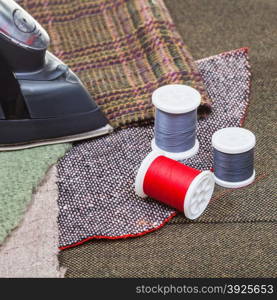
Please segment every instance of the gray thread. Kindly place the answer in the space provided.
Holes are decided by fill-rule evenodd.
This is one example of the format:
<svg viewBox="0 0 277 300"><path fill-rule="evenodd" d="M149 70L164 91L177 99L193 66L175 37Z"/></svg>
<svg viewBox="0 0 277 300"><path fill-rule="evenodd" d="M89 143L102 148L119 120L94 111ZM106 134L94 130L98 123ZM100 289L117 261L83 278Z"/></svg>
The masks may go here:
<svg viewBox="0 0 277 300"><path fill-rule="evenodd" d="M254 169L254 148L246 152L237 154L229 154L218 151L214 147L213 151L214 167L214 173L217 178L229 182L238 182L243 181L248 179L252 176Z"/></svg>
<svg viewBox="0 0 277 300"><path fill-rule="evenodd" d="M168 152L174 153L178 153L186 151L194 147L196 139L196 133L197 111L195 110L187 113L179 114L172 114L156 109L155 130L155 140L156 144L159 148Z"/></svg>

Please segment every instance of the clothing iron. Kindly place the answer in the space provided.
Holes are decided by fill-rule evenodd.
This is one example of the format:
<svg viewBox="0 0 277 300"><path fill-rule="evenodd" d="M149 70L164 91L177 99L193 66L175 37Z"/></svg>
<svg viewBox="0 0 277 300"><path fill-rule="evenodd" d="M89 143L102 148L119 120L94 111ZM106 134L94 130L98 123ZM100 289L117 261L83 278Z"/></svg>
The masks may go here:
<svg viewBox="0 0 277 300"><path fill-rule="evenodd" d="M112 129L107 120L76 75L62 62L47 50L50 40L46 31L24 10L13 0L0 0L0 132L0 151L14 150L49 144L81 140L109 133Z"/></svg>

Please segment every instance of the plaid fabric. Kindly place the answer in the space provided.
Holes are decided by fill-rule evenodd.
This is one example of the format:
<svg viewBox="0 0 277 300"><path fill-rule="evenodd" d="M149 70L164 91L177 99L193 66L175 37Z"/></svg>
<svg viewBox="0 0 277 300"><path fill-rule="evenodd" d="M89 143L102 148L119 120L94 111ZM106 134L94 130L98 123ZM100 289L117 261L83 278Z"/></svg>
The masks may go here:
<svg viewBox="0 0 277 300"><path fill-rule="evenodd" d="M209 206L207 213L210 217L207 224L199 223L185 224L186 219L180 216L176 217L166 226L159 231L140 238L112 241L90 241L81 246L62 251L59 257L61 264L67 267L67 277L155 277L195 277L277 277L277 232L276 172L277 168L274 153L277 144L272 137L277 134L276 113L273 107L277 97L277 44L275 39L277 22L276 14L277 8L277 0L232 1L228 0L166 0L165 2L179 31L185 39L189 34L190 48L195 58L202 58L244 45L250 47L251 71L252 75L251 90L251 101L244 126L254 132L257 138L257 144L255 148L255 168L258 175L266 172L267 176L248 187L235 190L217 189L216 193L220 193L220 199ZM214 221L216 216L218 221Z"/></svg>
<svg viewBox="0 0 277 300"><path fill-rule="evenodd" d="M114 127L120 126L143 120L153 118L153 108L151 102L151 95L154 89L168 83L184 83L198 89L202 94L202 104L209 106L210 102L205 91L204 85L190 54L176 30L169 14L162 0L58 0L54 1L36 0L20 0L19 3L25 8L45 27L52 39L51 51L67 64L76 72ZM204 114L208 109L201 109L199 113Z"/></svg>
<svg viewBox="0 0 277 300"><path fill-rule="evenodd" d="M135 195L134 188L135 177L142 160L151 150L151 141L153 137L153 126L136 127L118 131L110 135L78 144L58 163L58 176L59 196L58 203L60 212L58 221L60 234L60 243L61 249L76 245L93 238L123 238L141 235L159 228L176 214L173 209L151 199L142 199ZM198 61L197 64L204 79L209 93L215 99L212 113L207 119L199 121L197 132L200 148L198 154L183 163L202 170L212 168L211 136L218 129L229 126L240 126L246 111L249 99L249 92L250 76L248 58L246 49L240 49ZM206 222L210 220L212 215L212 221L217 221L223 217L216 209L200 217L196 222ZM228 205L226 211L230 211Z"/></svg>

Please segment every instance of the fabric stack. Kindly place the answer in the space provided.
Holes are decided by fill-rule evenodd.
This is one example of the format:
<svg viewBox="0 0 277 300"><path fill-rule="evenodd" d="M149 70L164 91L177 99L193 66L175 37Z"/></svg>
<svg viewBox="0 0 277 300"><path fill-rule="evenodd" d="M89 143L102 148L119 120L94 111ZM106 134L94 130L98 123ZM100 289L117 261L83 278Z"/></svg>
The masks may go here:
<svg viewBox="0 0 277 300"><path fill-rule="evenodd" d="M196 168L203 169L212 168L211 137L214 132L223 127L244 125L250 98L250 67L247 48L240 48L241 44L212 43L212 39L226 40L216 26L213 14L224 5L228 12L232 12L231 5L226 1L211 4L204 0L197 3L189 0L166 2L182 35L180 36L163 0L84 0L66 1L20 0L20 4L46 29L51 37L51 51L75 71L116 130L110 135L72 144L62 144L0 154L0 173L4 179L0 183L0 277L63 277L67 268L67 277L153 277L248 276L252 277L277 275L276 264L271 263L274 250L270 243L274 241L273 229L276 224L277 208L270 193L265 196L266 185L272 186L270 158L265 156L262 141L258 147L257 176L256 183L242 190L228 190L218 187L206 212L197 221L190 221L171 208L149 198L143 199L136 196L134 190L134 180L141 161L150 150L150 142L153 137L153 125L154 111L151 101L151 94L157 87L171 83L182 83L193 87L201 93L197 136L202 148L197 155L182 162ZM261 141L264 129L253 116L258 112L264 125L266 112L262 110L258 97L265 89L268 102L272 97L262 78L259 69L255 69L254 103L250 106L250 120L246 124L256 131ZM241 264L248 245L251 250L258 241L260 245L243 268ZM188 50L187 42L195 56L209 57L195 61ZM205 22L211 22L217 35L209 32ZM57 255L58 247L62 250L59 265ZM55 167L43 178L48 168L57 163ZM222 256L216 261L215 255L216 251ZM150 233L168 224L156 233ZM238 14L238 18L243 16L242 9ZM169 251L173 256L164 257ZM221 55L209 56L224 51ZM210 12L205 12L208 5ZM130 238L146 235L140 238Z"/></svg>

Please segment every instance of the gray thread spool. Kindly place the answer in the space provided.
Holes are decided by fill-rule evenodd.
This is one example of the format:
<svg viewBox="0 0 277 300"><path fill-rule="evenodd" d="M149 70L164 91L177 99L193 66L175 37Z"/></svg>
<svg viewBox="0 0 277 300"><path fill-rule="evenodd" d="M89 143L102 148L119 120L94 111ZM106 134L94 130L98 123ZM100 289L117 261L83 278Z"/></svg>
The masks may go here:
<svg viewBox="0 0 277 300"><path fill-rule="evenodd" d="M155 127L155 136L152 142L152 150L175 160L182 160L190 157L196 154L199 148L199 143L196 137L197 109L201 101L201 96L198 91L188 86L179 84L172 84L163 86L155 90L152 96L152 101L156 108Z"/></svg>
<svg viewBox="0 0 277 300"><path fill-rule="evenodd" d="M221 186L229 188L239 188L250 184L255 180L254 159L254 147L256 142L255 135L250 131L246 129L237 127L230 127L221 129L214 133L212 139L214 163L214 174L216 183Z"/></svg>

